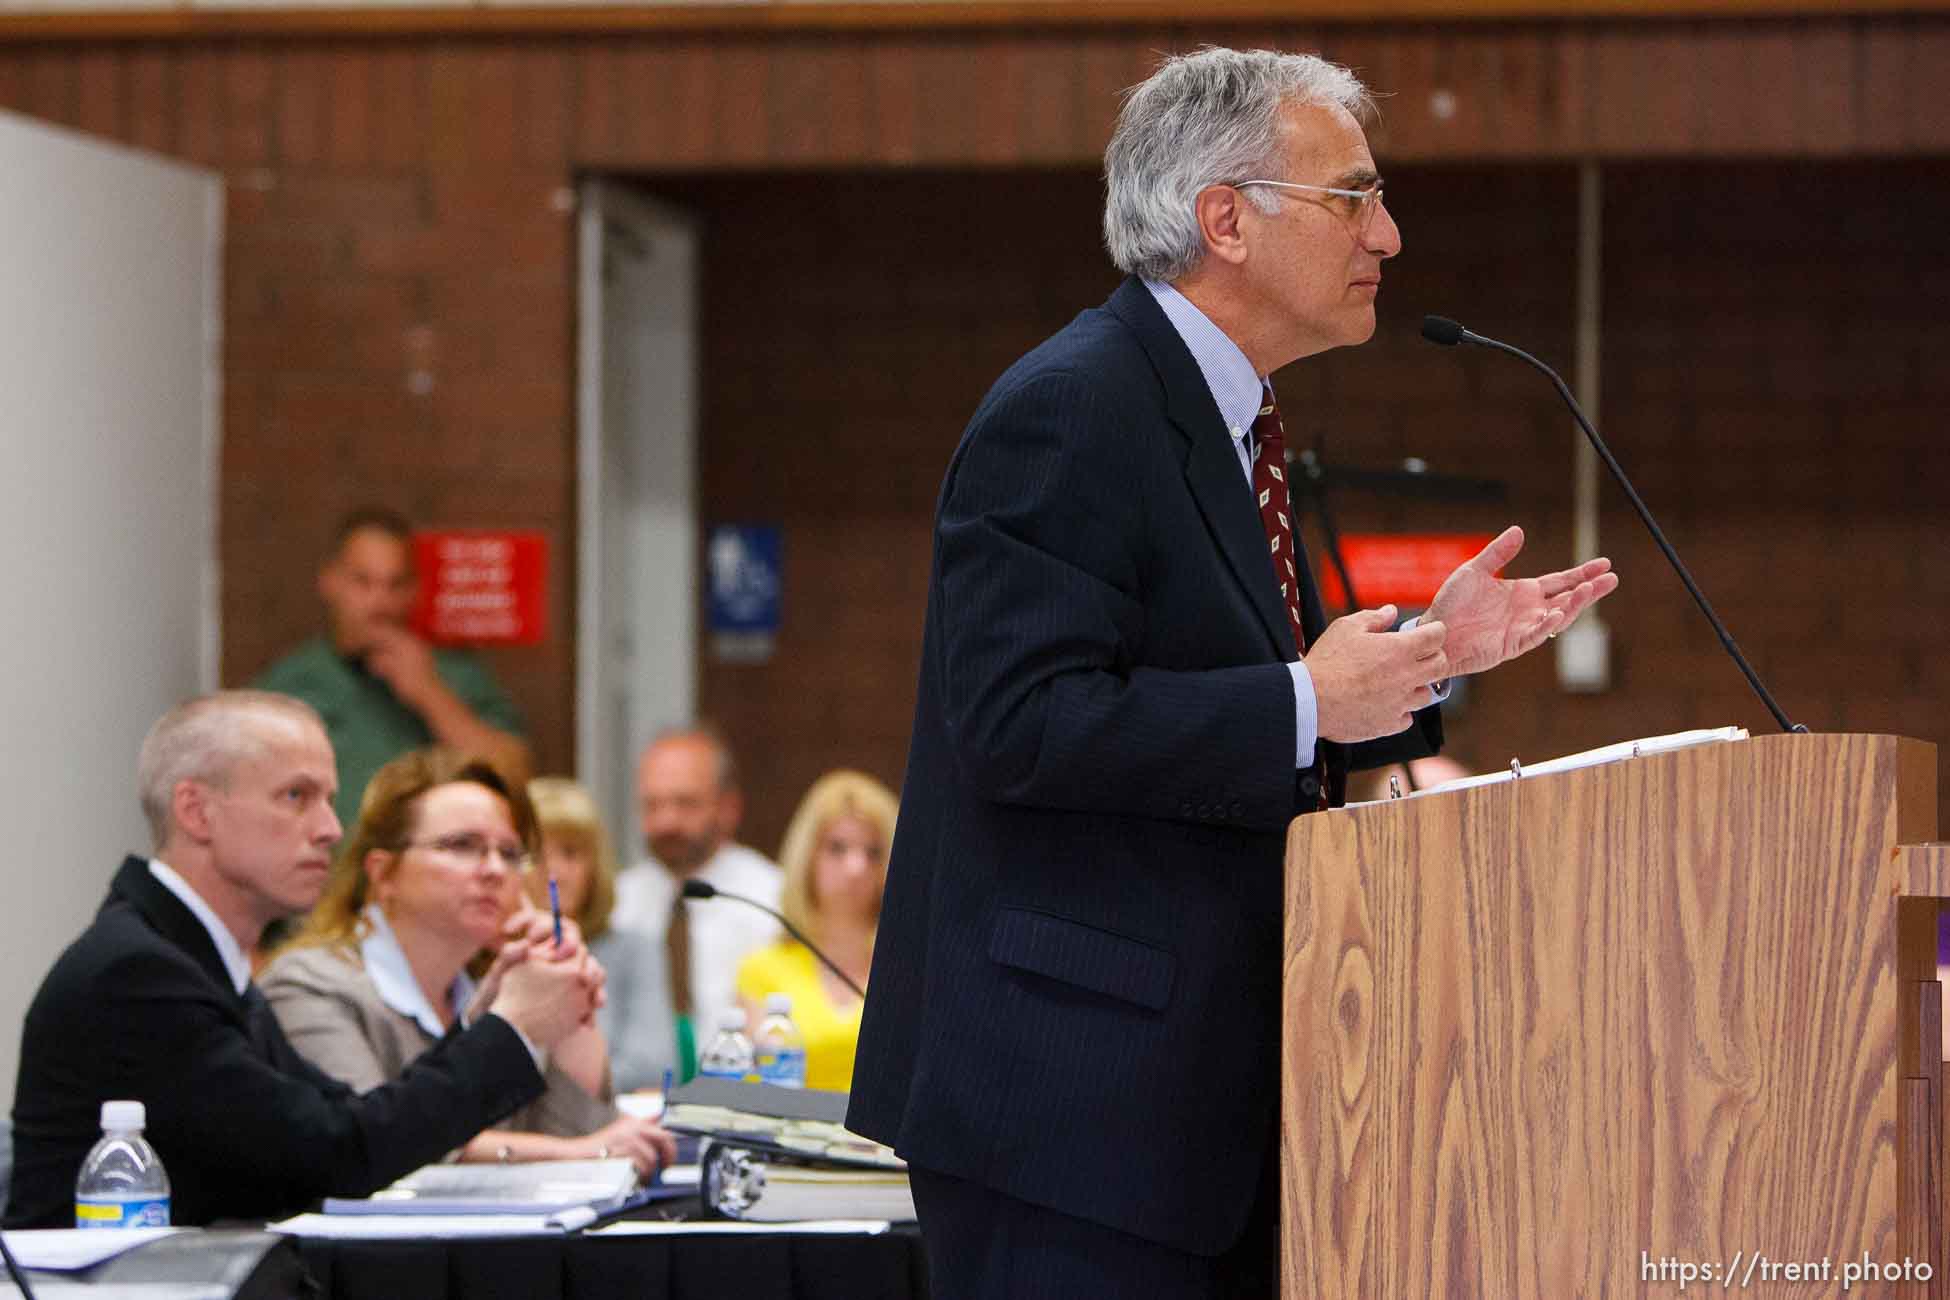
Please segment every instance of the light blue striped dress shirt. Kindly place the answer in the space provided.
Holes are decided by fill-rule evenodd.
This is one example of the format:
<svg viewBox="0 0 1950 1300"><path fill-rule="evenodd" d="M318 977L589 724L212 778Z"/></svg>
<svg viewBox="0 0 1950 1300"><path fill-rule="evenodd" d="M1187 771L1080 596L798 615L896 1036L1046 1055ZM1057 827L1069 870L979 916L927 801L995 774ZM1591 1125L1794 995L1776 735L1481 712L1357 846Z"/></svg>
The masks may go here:
<svg viewBox="0 0 1950 1300"><path fill-rule="evenodd" d="M1246 482L1248 498L1252 499L1252 424L1257 415L1263 391L1270 392L1270 379L1260 377L1239 347L1191 302L1167 283L1145 280L1145 284L1192 355L1213 396L1231 439ZM1293 679L1296 715L1296 767L1311 767L1318 736L1317 701L1311 677L1303 662L1288 664ZM1430 684L1437 703L1448 696L1448 680ZM1419 623L1419 617L1402 622L1400 630L1410 630Z"/></svg>
<svg viewBox="0 0 1950 1300"><path fill-rule="evenodd" d="M1241 466L1248 500L1252 501L1252 425L1270 383L1260 377L1239 347L1191 302L1167 283L1145 280L1146 285L1192 355L1213 396ZM1296 722L1296 767L1304 769L1313 765L1318 733L1317 701L1310 673L1302 661L1287 664L1293 680Z"/></svg>

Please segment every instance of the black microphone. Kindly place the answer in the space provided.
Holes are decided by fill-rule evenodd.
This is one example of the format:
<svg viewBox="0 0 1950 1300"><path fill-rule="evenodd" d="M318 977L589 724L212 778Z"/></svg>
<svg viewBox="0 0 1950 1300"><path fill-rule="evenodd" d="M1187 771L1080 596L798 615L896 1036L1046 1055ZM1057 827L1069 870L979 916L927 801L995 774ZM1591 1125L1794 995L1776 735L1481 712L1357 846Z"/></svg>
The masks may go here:
<svg viewBox="0 0 1950 1300"><path fill-rule="evenodd" d="M776 919L792 937L802 944L843 982L847 987L864 1000L865 991L808 938L795 927L780 913L767 905L749 897L721 890L702 880L690 879L683 883L681 893L685 899L702 900L724 897L753 907Z"/></svg>
<svg viewBox="0 0 1950 1300"><path fill-rule="evenodd" d="M1449 319L1433 315L1425 316L1420 330L1425 340L1448 347L1464 342L1510 354L1530 364L1547 376L1668 560L1748 682L1784 732L1807 733L1808 727L1790 721L1754 671L1623 471L1559 375L1539 359L1511 345L1478 334Z"/></svg>

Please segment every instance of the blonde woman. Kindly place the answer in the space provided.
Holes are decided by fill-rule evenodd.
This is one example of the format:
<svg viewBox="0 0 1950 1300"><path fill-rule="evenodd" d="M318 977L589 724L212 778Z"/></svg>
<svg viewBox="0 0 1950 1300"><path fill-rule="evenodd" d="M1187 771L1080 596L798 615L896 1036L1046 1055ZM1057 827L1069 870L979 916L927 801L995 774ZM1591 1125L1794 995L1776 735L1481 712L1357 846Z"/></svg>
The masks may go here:
<svg viewBox="0 0 1950 1300"><path fill-rule="evenodd" d="M788 826L779 857L784 876L781 912L861 987L867 983L898 804L893 792L872 777L853 770L837 770L819 778L803 797ZM763 1016L766 997L783 992L792 998L792 1017L806 1040L808 1088L849 1091L863 1002L797 940L786 939L753 953L740 965L737 988L753 1028Z"/></svg>
<svg viewBox="0 0 1950 1300"><path fill-rule="evenodd" d="M362 1092L395 1077L453 1027L473 997L473 978L517 911L526 911L518 879L529 870L536 832L526 795L483 761L434 748L407 753L376 772L362 799L358 824L342 846L324 895L297 936L268 965L258 982L292 1045L324 1071ZM628 1157L646 1177L675 1156L671 1138L650 1121L619 1115L612 1103L605 1043L592 1023L560 1042L547 1060L544 1096L460 1148L461 1161L502 1161Z"/></svg>
<svg viewBox="0 0 1950 1300"><path fill-rule="evenodd" d="M556 881L564 917L576 920L588 945L607 973L607 1002L598 1012L598 1025L608 1045L613 1084L619 1092L662 1087L664 1073L678 1068L678 1037L669 988L668 965L661 940L641 932L611 927L618 866L597 805L584 787L567 778L545 777L532 780L527 788L538 821L541 844L540 866L525 877L529 899L539 910L549 908L548 880Z"/></svg>

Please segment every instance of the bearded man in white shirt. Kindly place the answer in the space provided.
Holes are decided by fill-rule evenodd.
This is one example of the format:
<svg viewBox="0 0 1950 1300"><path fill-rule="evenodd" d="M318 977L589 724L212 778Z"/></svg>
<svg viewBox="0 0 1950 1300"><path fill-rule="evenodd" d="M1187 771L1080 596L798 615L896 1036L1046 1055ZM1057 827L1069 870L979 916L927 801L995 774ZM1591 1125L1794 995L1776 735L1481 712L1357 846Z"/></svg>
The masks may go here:
<svg viewBox="0 0 1950 1300"><path fill-rule="evenodd" d="M748 898L776 911L781 900L782 876L773 860L733 840L744 809L734 755L717 729L701 724L660 734L641 753L637 777L640 823L650 858L619 873L612 924L648 933L666 944L673 1008L680 1018L679 1035L693 1034L693 1051L679 1054L694 1059L696 1037L707 1037L723 1010L737 1006L735 974L744 956L778 939L781 927L765 913L735 900L687 901L680 894L686 881L699 880L724 893Z"/></svg>

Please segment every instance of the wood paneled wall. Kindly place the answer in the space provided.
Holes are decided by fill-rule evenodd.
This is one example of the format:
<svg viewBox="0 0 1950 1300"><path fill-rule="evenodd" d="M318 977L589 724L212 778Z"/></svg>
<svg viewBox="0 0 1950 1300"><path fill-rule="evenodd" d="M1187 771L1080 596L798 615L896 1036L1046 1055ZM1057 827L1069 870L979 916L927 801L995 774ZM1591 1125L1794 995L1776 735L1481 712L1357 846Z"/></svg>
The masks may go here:
<svg viewBox="0 0 1950 1300"><path fill-rule="evenodd" d="M1942 367L1915 340L1937 329L1912 286L1943 284L1946 193L1933 162L1950 150L1950 110L1932 80L1950 61L1950 19L1928 16L1805 20L948 29L480 37L229 38L0 44L0 106L218 168L229 181L222 542L225 679L244 681L317 623L310 573L330 522L350 505L381 499L428 523L540 528L557 556L547 644L496 658L533 725L544 765L564 769L573 755L574 324L573 182L589 170L624 174L707 215L704 513L809 515L808 491L839 501L795 554L789 612L809 660L704 674L706 703L731 718L754 775L752 839L772 845L804 778L828 762L857 761L896 778L908 720L931 481L980 388L1013 354L1099 295L1112 276L1095 243L1095 167L1122 88L1142 78L1158 52L1210 41L1320 48L1391 92L1378 141L1411 242L1383 300L1392 330L1446 307L1482 328L1504 323L1555 358L1569 358L1570 158L1633 163L1615 174L1607 333L1613 423L1662 444L1681 467L1727 429L1747 453L1670 475L1696 503L1695 562L1751 611L1735 628L1755 650L1796 638L1801 667L1783 693L1819 698L1814 725L1886 725L1926 735L1946 691L1930 640L1877 640L1910 580L1941 600L1917 501L1940 501L1949 478L1933 441ZM1528 484L1512 505L1553 560L1564 547L1568 457L1561 419L1527 377L1428 352L1410 338L1337 355L1288 378L1351 452L1438 454ZM1481 762L1722 715L1721 671L1693 651L1673 590L1627 548L1636 611L1658 640L1621 639L1621 690L1592 701L1553 696L1540 665L1482 684L1480 716L1518 719L1480 744ZM1850 439L1818 529L1782 531L1776 491ZM1869 616L1831 593L1825 607L1850 629L1845 674L1826 674L1797 585L1829 593L1882 590ZM787 451L776 501L719 457L759 422ZM1850 398L1864 372L1899 385L1864 417ZM761 358L775 400L763 412L742 368ZM1908 625L1942 640L1927 604Z"/></svg>
<svg viewBox="0 0 1950 1300"><path fill-rule="evenodd" d="M1936 84L1950 60L1950 16L1372 27L1339 24L1065 30L888 31L466 38L229 38L200 41L0 44L0 105L225 169L617 169L634 170L1094 164L1124 88L1143 78L1159 53L1212 41L1318 50L1359 70L1388 96L1380 138L1395 161L1658 156L1940 154L1950 149L1950 110Z"/></svg>

